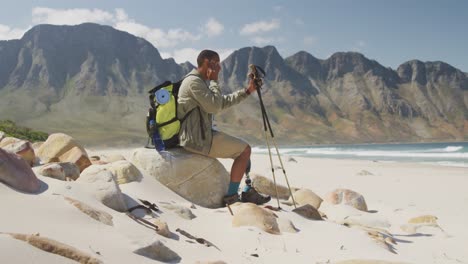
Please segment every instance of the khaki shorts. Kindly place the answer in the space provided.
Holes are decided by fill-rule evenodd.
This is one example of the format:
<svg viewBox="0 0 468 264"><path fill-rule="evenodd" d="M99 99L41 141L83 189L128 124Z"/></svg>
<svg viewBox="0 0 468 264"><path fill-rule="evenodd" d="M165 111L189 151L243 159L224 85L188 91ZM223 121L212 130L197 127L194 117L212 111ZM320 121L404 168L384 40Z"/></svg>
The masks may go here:
<svg viewBox="0 0 468 264"><path fill-rule="evenodd" d="M230 158L234 159L240 156L245 149L248 145L244 140L234 137L223 132L217 131L213 131L213 139L211 148L208 156L215 158Z"/></svg>
<svg viewBox="0 0 468 264"><path fill-rule="evenodd" d="M237 138L220 131L213 131L212 145L210 151L207 156L214 158L229 158L234 159L240 156L245 149L248 145L244 140ZM187 149L188 150L200 154L204 155L196 151L191 150Z"/></svg>

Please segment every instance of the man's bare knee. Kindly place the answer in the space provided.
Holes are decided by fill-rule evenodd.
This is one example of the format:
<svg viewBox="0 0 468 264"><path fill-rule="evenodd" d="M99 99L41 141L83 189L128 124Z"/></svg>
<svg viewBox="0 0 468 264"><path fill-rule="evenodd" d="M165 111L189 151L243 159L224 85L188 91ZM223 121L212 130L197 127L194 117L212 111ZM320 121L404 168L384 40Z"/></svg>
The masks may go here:
<svg viewBox="0 0 468 264"><path fill-rule="evenodd" d="M244 157L249 158L251 155L251 149L250 145L247 145L247 146L244 150L242 154Z"/></svg>

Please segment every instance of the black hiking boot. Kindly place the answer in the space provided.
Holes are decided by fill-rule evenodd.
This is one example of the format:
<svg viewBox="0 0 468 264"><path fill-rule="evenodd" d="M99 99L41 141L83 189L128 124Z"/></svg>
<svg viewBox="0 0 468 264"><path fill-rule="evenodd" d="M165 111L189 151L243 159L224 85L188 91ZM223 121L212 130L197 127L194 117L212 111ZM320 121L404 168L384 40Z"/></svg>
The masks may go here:
<svg viewBox="0 0 468 264"><path fill-rule="evenodd" d="M242 192L241 197L241 201L244 202L248 202L253 203L259 205L261 205L270 201L271 199L271 197L270 196L266 196L259 193L255 190L256 189L252 187L246 192Z"/></svg>
<svg viewBox="0 0 468 264"><path fill-rule="evenodd" d="M223 205L226 206L226 204L230 205L236 203L236 202L240 202L239 196L236 192L236 194L228 196L224 196L223 201Z"/></svg>

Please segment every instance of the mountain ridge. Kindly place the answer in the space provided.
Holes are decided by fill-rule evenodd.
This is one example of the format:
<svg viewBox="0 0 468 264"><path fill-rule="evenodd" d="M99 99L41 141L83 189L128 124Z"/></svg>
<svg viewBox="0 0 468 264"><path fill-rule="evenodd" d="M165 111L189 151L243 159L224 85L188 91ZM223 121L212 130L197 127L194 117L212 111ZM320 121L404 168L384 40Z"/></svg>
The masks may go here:
<svg viewBox="0 0 468 264"><path fill-rule="evenodd" d="M360 53L354 52L338 52L326 59L319 59L305 51L300 51L284 59L274 46L246 47L235 51L222 61L222 68L219 81L225 93L247 86L248 64L256 64L265 69L264 99L278 139L288 144L384 142L404 141L468 140L468 74L444 62L439 61L427 62L412 60L403 63L396 69L386 67ZM195 67L189 62L178 64L171 58L163 59L158 50L147 41L111 27L87 23L75 26L40 25L33 28L18 40L0 41L0 119L12 119L19 123L50 132L57 130L65 131L86 142L117 142L136 144L145 139L144 118L147 106L146 91L167 79L175 81ZM217 116L218 126L230 133L244 137L253 142L261 142L261 119L256 96L252 96L240 107L236 107ZM238 126L244 127L245 131L239 131Z"/></svg>

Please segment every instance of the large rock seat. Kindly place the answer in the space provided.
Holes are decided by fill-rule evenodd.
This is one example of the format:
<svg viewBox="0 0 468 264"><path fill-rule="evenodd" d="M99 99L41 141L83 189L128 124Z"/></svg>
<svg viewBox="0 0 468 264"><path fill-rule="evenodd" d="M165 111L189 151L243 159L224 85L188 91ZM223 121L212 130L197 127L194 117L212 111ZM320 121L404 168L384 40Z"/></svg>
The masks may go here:
<svg viewBox="0 0 468 264"><path fill-rule="evenodd" d="M180 148L170 150L170 151L159 153L153 149L140 148L134 150L131 155L131 162L142 171L147 171L144 174L153 176L164 185L179 195L193 203L208 208L218 208L223 206L222 200L227 191L230 178L229 174L221 163L216 159L188 152Z"/></svg>

